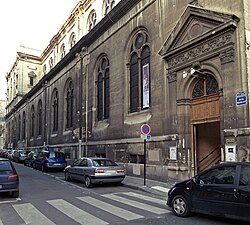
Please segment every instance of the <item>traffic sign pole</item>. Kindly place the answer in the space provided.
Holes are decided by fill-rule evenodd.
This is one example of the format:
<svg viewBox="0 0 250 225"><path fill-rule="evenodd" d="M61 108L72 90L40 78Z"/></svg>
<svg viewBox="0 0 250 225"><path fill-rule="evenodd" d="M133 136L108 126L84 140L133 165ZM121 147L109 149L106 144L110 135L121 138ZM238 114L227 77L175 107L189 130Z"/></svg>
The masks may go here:
<svg viewBox="0 0 250 225"><path fill-rule="evenodd" d="M146 186L146 139L144 139L144 186Z"/></svg>

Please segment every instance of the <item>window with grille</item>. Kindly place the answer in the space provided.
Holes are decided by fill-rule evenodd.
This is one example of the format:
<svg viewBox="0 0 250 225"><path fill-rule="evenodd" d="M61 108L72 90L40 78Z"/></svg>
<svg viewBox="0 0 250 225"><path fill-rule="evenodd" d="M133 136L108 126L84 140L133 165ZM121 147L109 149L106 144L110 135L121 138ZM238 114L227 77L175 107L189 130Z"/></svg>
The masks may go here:
<svg viewBox="0 0 250 225"><path fill-rule="evenodd" d="M70 78L67 82L66 87L66 128L70 128L73 127L73 89L74 91L73 86L73 84L71 79Z"/></svg>
<svg viewBox="0 0 250 225"><path fill-rule="evenodd" d="M217 93L218 91L218 84L216 80L213 76L204 74L204 76L200 77L200 78L195 85L195 86L192 93L192 99L202 97Z"/></svg>
<svg viewBox="0 0 250 225"><path fill-rule="evenodd" d="M109 61L107 57L105 56L100 59L98 69L97 88L97 117L98 121L102 120L107 119L109 118L110 102L110 96L109 77L109 72L110 74L109 65Z"/></svg>
<svg viewBox="0 0 250 225"><path fill-rule="evenodd" d="M130 53L130 109L130 113L136 112L150 107L150 53L149 40L148 35L144 32L139 32L135 37L131 46Z"/></svg>
<svg viewBox="0 0 250 225"><path fill-rule="evenodd" d="M96 24L96 11L94 10L92 10L89 15L88 20L88 30L94 29L93 28Z"/></svg>
<svg viewBox="0 0 250 225"><path fill-rule="evenodd" d="M42 114L43 116L42 111L42 102L43 101L39 100L38 105L38 135L42 135Z"/></svg>
<svg viewBox="0 0 250 225"><path fill-rule="evenodd" d="M52 104L52 115L53 113L52 118L53 118L52 123L52 130L54 131L58 131L58 100L59 102L58 96L58 92L56 88L53 93Z"/></svg>
<svg viewBox="0 0 250 225"><path fill-rule="evenodd" d="M31 132L30 130L31 137L34 137L34 133L35 121L35 116L34 107L32 104L31 111L31 119L30 124Z"/></svg>

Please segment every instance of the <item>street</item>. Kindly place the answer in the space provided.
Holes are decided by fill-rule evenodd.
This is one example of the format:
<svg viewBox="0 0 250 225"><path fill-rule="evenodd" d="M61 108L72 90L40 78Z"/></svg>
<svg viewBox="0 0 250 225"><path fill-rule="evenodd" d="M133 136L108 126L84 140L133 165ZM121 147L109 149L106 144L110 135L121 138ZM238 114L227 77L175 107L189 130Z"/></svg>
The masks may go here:
<svg viewBox="0 0 250 225"><path fill-rule="evenodd" d="M5 194L0 194L0 225L20 225L24 224L43 225L51 225L55 224L66 225L82 224L87 225L100 225L105 224L122 225L170 225L174 224L185 225L207 225L237 224L237 222L231 220L227 220L201 215L196 215L186 218L179 218L173 215L166 205L166 199L160 199L159 196L152 196L151 194L123 186L110 185L96 186L91 189L87 189L82 183L76 182L65 182L63 172L52 172L44 173L22 165L14 163L19 174L20 180L20 195L18 199L12 198Z"/></svg>

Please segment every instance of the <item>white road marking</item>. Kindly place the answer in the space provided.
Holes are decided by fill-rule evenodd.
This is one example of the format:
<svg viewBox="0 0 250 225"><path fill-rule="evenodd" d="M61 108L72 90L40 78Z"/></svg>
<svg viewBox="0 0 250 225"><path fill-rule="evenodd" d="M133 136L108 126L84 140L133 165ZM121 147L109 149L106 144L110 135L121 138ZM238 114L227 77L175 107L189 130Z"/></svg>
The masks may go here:
<svg viewBox="0 0 250 225"><path fill-rule="evenodd" d="M29 224L44 225L57 225L50 220L38 210L31 204L29 203L24 203L26 204L13 205L14 208L22 219L25 221L25 224Z"/></svg>
<svg viewBox="0 0 250 225"><path fill-rule="evenodd" d="M128 199L112 194L105 194L101 196L103 196L107 198L111 199L115 201L121 202L121 203L129 205L147 211L157 214L163 214L168 212L166 211L168 210L157 207L149 205L135 201Z"/></svg>
<svg viewBox="0 0 250 225"><path fill-rule="evenodd" d="M134 197L145 200L151 202L160 204L165 206L166 204L166 200L162 200L148 196L147 196L140 194L132 192L126 192L122 193L122 194Z"/></svg>
<svg viewBox="0 0 250 225"><path fill-rule="evenodd" d="M170 189L164 187L158 186L152 186L151 188L159 191L167 193Z"/></svg>
<svg viewBox="0 0 250 225"><path fill-rule="evenodd" d="M14 201L14 199L12 200L0 201L0 204L9 203L15 203L21 200L20 198L16 198Z"/></svg>
<svg viewBox="0 0 250 225"><path fill-rule="evenodd" d="M62 199L59 199L55 200L51 200L47 201L48 203L77 222L83 225L104 225L108 224L108 223L92 215L73 205Z"/></svg>
<svg viewBox="0 0 250 225"><path fill-rule="evenodd" d="M127 220L131 220L143 218L143 216L134 213L129 211L115 206L104 202L94 198L88 196L86 197L77 197L78 199L94 206L100 209L110 213L114 215L124 219Z"/></svg>
<svg viewBox="0 0 250 225"><path fill-rule="evenodd" d="M3 225L1 218L0 220L0 225Z"/></svg>

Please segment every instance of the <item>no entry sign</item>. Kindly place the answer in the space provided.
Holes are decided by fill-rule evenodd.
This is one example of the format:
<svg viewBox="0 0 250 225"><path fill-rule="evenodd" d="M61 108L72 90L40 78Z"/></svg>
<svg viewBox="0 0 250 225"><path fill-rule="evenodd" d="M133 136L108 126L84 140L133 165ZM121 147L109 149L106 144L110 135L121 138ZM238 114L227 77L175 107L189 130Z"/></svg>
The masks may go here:
<svg viewBox="0 0 250 225"><path fill-rule="evenodd" d="M150 133L151 129L149 125L148 124L144 124L141 126L141 130L142 134L145 134L146 135Z"/></svg>

